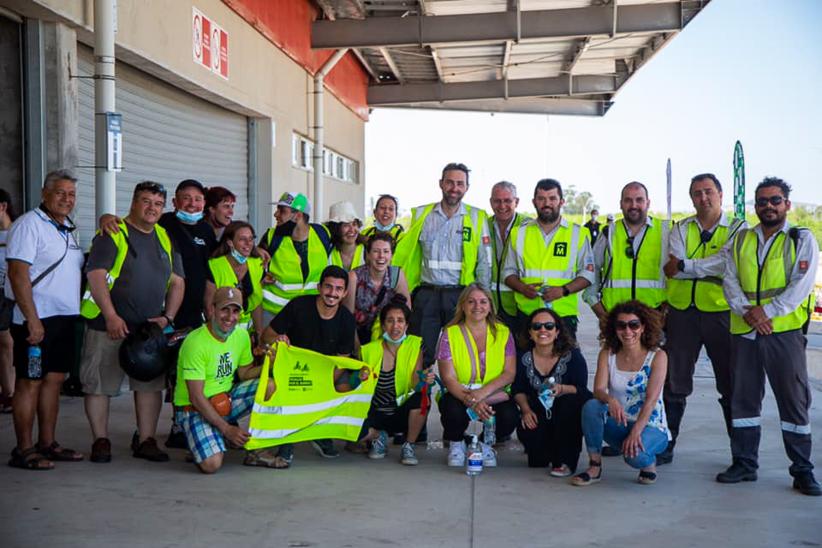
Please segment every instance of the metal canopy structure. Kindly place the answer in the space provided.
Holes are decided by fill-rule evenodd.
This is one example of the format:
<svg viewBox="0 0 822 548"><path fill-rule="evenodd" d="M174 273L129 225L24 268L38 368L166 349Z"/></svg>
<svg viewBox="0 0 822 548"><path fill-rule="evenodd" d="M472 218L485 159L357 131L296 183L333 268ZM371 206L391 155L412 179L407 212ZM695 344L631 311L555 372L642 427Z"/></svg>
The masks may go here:
<svg viewBox="0 0 822 548"><path fill-rule="evenodd" d="M372 77L368 90L368 105L439 109L604 116L614 96L628 79L697 15L711 0L316 0L324 15L312 25L312 48L352 48Z"/></svg>

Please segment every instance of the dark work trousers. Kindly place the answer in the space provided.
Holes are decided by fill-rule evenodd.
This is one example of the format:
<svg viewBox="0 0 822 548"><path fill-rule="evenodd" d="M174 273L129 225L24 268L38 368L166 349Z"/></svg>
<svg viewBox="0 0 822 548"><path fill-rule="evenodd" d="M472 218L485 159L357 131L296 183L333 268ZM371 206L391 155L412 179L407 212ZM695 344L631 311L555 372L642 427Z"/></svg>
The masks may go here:
<svg viewBox="0 0 822 548"><path fill-rule="evenodd" d="M668 356L668 368L663 394L668 426L672 437L668 450L672 451L677 439L686 405L686 398L693 393L693 378L695 367L701 348L705 347L714 372L716 389L720 396L719 400L728 434L730 435L730 417L732 384L731 379L731 337L729 329L729 312L703 312L692 306L684 311L669 307L666 322L667 337L664 348Z"/></svg>
<svg viewBox="0 0 822 548"><path fill-rule="evenodd" d="M517 435L524 448L527 455L529 467L558 467L564 464L575 472L582 446L582 438L581 415L582 407L589 397L588 395L568 394L556 398L552 406L551 419L547 419L544 406L534 398L528 397L529 403L538 420L537 428L531 430L525 429L520 422L517 427Z"/></svg>
<svg viewBox="0 0 822 548"><path fill-rule="evenodd" d="M443 427L443 439L447 441L462 441L470 420L465 406L461 401L447 393L442 396L438 404L441 416L441 423ZM499 440L508 438L514 430L519 420L519 411L513 399L502 402L491 406L495 413L496 421L496 436Z"/></svg>
<svg viewBox="0 0 822 548"><path fill-rule="evenodd" d="M409 331L412 334L420 336L423 340L424 356L424 368L434 363L436 354L436 347L441 329L453 319L457 302L462 288L453 286L439 287L423 285L416 290L413 299L413 311Z"/></svg>
<svg viewBox="0 0 822 548"><path fill-rule="evenodd" d="M758 467L758 450L761 433L761 406L767 376L776 400L780 418L783 441L787 455L792 463L789 469L791 475L795 476L814 469L810 459L812 446L809 417L811 398L808 380L805 350L806 339L799 329L765 336L757 336L754 341L739 335L732 336L733 391L731 403L733 422L731 438L731 450L734 461L753 471Z"/></svg>

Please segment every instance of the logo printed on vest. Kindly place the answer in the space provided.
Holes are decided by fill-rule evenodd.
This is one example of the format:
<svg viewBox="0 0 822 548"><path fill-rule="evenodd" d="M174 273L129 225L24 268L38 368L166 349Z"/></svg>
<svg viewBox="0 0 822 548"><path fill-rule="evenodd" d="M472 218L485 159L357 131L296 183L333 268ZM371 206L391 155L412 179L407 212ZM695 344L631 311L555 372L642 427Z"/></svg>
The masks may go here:
<svg viewBox="0 0 822 548"><path fill-rule="evenodd" d="M230 352L226 352L221 354L219 358L219 362L217 370L216 378L219 379L232 376L233 370Z"/></svg>
<svg viewBox="0 0 822 548"><path fill-rule="evenodd" d="M554 256L561 257L567 256L567 242L558 242L554 244Z"/></svg>
<svg viewBox="0 0 822 548"><path fill-rule="evenodd" d="M301 365L299 361L297 361L294 366L288 380L288 386L290 391L306 391L313 388L313 381L310 379L304 378L304 375L311 372L307 363Z"/></svg>
<svg viewBox="0 0 822 548"><path fill-rule="evenodd" d="M471 239L472 232L472 228L470 227L463 227L462 230L462 238L464 242L469 242Z"/></svg>

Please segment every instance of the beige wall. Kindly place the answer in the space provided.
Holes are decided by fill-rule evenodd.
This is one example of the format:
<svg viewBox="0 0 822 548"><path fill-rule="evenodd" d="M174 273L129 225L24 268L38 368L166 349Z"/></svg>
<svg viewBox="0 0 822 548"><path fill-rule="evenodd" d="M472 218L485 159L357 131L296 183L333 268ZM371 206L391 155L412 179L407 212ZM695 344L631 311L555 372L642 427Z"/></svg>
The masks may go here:
<svg viewBox="0 0 822 548"><path fill-rule="evenodd" d="M128 63L207 100L252 117L270 118L276 126L276 145L272 150L270 171L260 170L261 196L277 196L285 190L313 193L312 173L291 167L291 135L295 131L313 139L310 129L313 116L311 89L314 81L309 74L219 0L118 0L118 31L116 38L118 60ZM325 206L339 200L351 200L362 214L364 206L364 122L330 93L325 93L326 146L359 162L360 168L359 184L352 184L326 178ZM229 32L229 81L225 80L193 62L191 21L194 6ZM0 4L25 16L62 20L77 30L78 40L93 46L93 0L38 0L31 2L16 0L0 0ZM258 209L262 226L271 216L271 209ZM261 146L262 161L269 148Z"/></svg>

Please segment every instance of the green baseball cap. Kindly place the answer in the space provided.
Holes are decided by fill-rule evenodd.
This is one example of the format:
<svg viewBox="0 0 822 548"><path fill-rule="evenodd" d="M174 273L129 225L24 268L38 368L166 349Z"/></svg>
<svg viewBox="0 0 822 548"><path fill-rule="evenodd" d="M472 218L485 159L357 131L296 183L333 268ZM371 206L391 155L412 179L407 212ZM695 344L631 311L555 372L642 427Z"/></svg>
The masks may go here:
<svg viewBox="0 0 822 548"><path fill-rule="evenodd" d="M279 206L285 206L297 211L305 213L308 215L310 214L311 206L310 202L304 194L298 193L284 192L276 203Z"/></svg>

